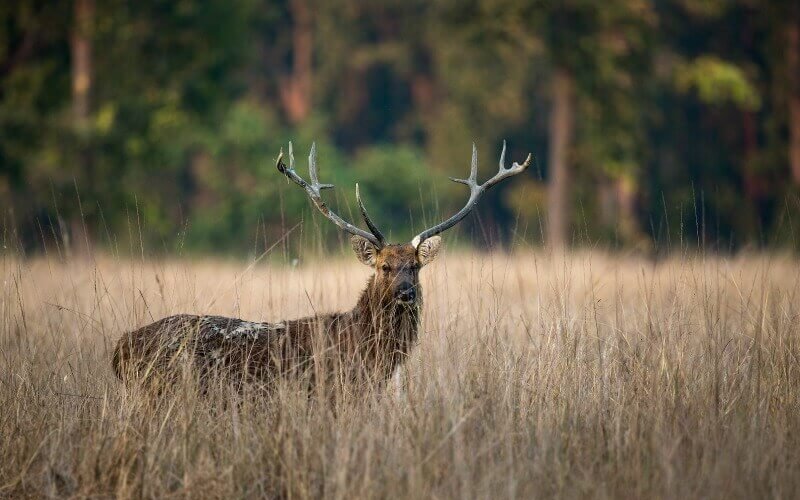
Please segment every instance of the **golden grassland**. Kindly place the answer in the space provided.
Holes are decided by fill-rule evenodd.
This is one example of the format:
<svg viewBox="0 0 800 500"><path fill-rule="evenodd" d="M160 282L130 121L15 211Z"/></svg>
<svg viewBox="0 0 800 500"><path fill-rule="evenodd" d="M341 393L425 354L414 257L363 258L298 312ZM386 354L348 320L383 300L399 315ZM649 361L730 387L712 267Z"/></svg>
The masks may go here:
<svg viewBox="0 0 800 500"><path fill-rule="evenodd" d="M703 256L650 261L586 251L557 257L523 250L514 254L446 253L422 272L425 295L423 333L408 363L386 388L364 391L331 407L286 384L273 394L239 398L222 389L202 398L189 385L158 401L120 385L111 371L110 355L119 334L174 312L209 313L269 321L352 307L370 271L351 258L322 259L295 267L202 260L126 260L107 257L89 261L2 258L2 295L0 299L0 497L41 496L363 498L521 498L542 497L713 498L797 497L800 493L800 348L798 262L787 256L761 255L730 258Z"/></svg>

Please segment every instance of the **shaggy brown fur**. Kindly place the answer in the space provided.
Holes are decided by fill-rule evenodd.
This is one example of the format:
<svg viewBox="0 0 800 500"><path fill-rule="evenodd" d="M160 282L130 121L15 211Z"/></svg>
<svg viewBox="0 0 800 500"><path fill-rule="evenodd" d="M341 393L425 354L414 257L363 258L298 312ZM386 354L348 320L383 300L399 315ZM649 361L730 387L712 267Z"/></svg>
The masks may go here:
<svg viewBox="0 0 800 500"><path fill-rule="evenodd" d="M113 367L118 377L125 382L136 380L158 385L170 385L187 369L204 387L212 375L223 375L236 382L261 382L270 385L274 378L306 374L317 383L349 381L380 382L387 380L408 355L417 339L422 305L422 293L419 281L419 268L435 257L440 241L436 236L416 249L411 245L388 245L378 250L363 238L353 237L353 246L360 261L375 268L355 307L350 311L274 323L250 322L227 317L182 315L170 316L123 335L117 344L113 358Z"/></svg>

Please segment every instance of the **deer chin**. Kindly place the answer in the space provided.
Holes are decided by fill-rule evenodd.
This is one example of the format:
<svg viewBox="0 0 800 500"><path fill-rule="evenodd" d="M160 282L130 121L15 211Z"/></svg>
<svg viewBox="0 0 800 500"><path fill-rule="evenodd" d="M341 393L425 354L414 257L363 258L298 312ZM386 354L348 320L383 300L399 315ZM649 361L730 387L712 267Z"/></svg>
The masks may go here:
<svg viewBox="0 0 800 500"><path fill-rule="evenodd" d="M416 299L411 299L397 298L395 299L394 299L396 304L403 306L411 306L415 304L416 303Z"/></svg>

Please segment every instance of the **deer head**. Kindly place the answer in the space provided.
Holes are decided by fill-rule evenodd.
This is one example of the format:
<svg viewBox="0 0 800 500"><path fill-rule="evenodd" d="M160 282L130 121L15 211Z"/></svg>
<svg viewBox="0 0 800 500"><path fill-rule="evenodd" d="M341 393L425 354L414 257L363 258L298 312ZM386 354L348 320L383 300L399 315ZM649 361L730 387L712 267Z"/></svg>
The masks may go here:
<svg viewBox="0 0 800 500"><path fill-rule="evenodd" d="M470 176L466 179L451 178L452 181L466 185L470 190L470 195L465 206L449 219L418 234L409 243L389 244L369 216L360 195L358 184L356 184L356 196L361 215L369 231L365 231L347 222L329 209L322 198L321 190L333 188L332 184L319 183L316 161L316 147L313 143L309 156L309 183L296 173L292 146L289 142L289 165L284 164L282 148L276 162L278 170L304 189L315 206L323 215L340 228L351 235L353 249L359 261L375 270L373 285L384 301L394 301L400 304L415 304L419 299L419 269L436 258L441 245L439 234L457 224L471 212L484 192L504 179L524 171L532 161L530 153L523 164L513 163L510 168L505 167L506 146L504 141L497 174L482 184L477 183L477 150L473 143Z"/></svg>

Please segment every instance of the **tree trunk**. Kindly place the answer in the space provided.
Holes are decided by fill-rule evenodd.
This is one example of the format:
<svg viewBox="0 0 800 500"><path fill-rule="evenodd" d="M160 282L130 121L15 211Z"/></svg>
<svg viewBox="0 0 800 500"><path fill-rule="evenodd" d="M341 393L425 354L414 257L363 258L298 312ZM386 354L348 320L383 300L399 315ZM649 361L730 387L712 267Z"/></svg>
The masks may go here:
<svg viewBox="0 0 800 500"><path fill-rule="evenodd" d="M786 53L787 63L789 94L789 127L790 131L789 148L789 158L793 180L795 184L800 184L800 21L793 15L787 30L787 49Z"/></svg>
<svg viewBox="0 0 800 500"><path fill-rule="evenodd" d="M291 75L283 81L281 92L281 98L288 120L293 124L299 123L308 117L311 107L312 71L313 47L313 31L312 14L307 0L291 0L289 6L293 22L292 37L293 65Z"/></svg>
<svg viewBox="0 0 800 500"><path fill-rule="evenodd" d="M90 95L92 80L91 51L91 27L94 10L93 0L74 0L74 26L71 41L72 69L72 103L74 124L79 127L86 127L89 117Z"/></svg>
<svg viewBox="0 0 800 500"><path fill-rule="evenodd" d="M91 199L93 176L91 165L91 154L89 145L90 123L90 101L92 82L92 44L91 37L95 6L93 0L74 0L73 27L70 43L71 52L73 129L78 137L75 171L76 189L88 191ZM72 216L70 222L72 250L79 254L86 255L90 254L92 245L83 210L78 202L79 208Z"/></svg>
<svg viewBox="0 0 800 500"><path fill-rule="evenodd" d="M615 180L615 190L617 201L618 210L617 219L619 234L623 244L629 248L641 252L649 252L651 250L651 241L640 227L638 214L639 194L639 187L634 177L622 175Z"/></svg>
<svg viewBox="0 0 800 500"><path fill-rule="evenodd" d="M549 123L549 148L547 210L548 217L547 244L552 249L562 249L568 244L569 220L569 214L571 210L571 203L569 189L570 174L569 169L569 157L573 132L574 96L572 76L565 69L557 69L552 79L552 106Z"/></svg>
<svg viewBox="0 0 800 500"><path fill-rule="evenodd" d="M743 189L746 206L744 220L746 224L746 230L751 234L759 234L761 221L760 203L766 192L764 181L755 168L754 163L758 153L758 140L757 117L754 112L745 110L742 114L742 119L743 181Z"/></svg>

